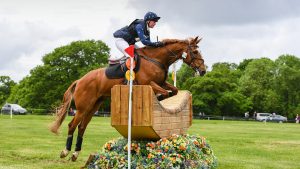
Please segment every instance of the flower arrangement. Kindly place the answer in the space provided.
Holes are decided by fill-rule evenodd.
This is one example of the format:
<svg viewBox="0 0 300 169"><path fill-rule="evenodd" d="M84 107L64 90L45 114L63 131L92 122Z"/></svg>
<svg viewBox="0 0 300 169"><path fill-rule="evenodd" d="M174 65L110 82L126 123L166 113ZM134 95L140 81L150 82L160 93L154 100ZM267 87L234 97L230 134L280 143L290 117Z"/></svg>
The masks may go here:
<svg viewBox="0 0 300 169"><path fill-rule="evenodd" d="M210 168L217 168L217 159L214 154L211 148L204 137L191 135L173 135L168 138L163 138L156 142L150 141L151 142L143 141L132 141L131 148L131 167L138 169L144 169L148 168L152 169L177 168L179 169L184 168L188 168L192 169L197 168L203 169ZM101 150L98 154L94 156L93 160L89 163L88 168L93 169L112 169L127 168L127 150L128 148L127 143L127 139L123 138L118 138L118 139L109 141L103 146Z"/></svg>

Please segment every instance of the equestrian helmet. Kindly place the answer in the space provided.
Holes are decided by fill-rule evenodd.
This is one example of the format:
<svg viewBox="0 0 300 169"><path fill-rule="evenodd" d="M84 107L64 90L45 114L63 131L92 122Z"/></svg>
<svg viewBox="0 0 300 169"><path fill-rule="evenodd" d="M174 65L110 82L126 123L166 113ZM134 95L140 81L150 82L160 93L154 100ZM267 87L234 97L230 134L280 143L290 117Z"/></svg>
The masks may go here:
<svg viewBox="0 0 300 169"><path fill-rule="evenodd" d="M147 21L152 21L150 20L157 22L160 18L161 17L157 16L158 15L153 12L147 12L144 17L144 20Z"/></svg>

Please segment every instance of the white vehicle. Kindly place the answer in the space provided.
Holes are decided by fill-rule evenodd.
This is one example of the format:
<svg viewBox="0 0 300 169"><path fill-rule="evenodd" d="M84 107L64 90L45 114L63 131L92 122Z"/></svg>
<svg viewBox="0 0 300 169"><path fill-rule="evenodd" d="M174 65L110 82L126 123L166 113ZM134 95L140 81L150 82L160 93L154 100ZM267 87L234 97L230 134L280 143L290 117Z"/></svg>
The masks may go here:
<svg viewBox="0 0 300 169"><path fill-rule="evenodd" d="M27 110L19 105L17 104L8 104L8 103L4 105L1 109L1 113L6 114L10 114L11 111L13 114L26 114Z"/></svg>
<svg viewBox="0 0 300 169"><path fill-rule="evenodd" d="M283 122L287 122L287 117L286 117L279 115L272 115L268 117L267 121L277 122L282 123Z"/></svg>
<svg viewBox="0 0 300 169"><path fill-rule="evenodd" d="M264 121L268 119L270 115L271 117L271 114L269 113L257 113L256 116L256 120L259 121Z"/></svg>

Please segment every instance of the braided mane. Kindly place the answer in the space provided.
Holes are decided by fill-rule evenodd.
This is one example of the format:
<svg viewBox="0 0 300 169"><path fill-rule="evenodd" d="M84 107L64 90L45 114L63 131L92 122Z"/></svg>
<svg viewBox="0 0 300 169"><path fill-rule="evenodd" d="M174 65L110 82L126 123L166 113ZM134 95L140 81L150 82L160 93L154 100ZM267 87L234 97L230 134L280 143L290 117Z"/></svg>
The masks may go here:
<svg viewBox="0 0 300 169"><path fill-rule="evenodd" d="M166 45L167 45L175 43L183 43L187 44L189 41L188 40L184 40L172 39L165 39L161 41Z"/></svg>
<svg viewBox="0 0 300 169"><path fill-rule="evenodd" d="M174 39L164 39L161 41L165 44L163 45L167 45L177 43L181 43L188 44L189 43L189 39L184 40ZM149 46L145 46L139 49L145 49L154 48L150 46Z"/></svg>

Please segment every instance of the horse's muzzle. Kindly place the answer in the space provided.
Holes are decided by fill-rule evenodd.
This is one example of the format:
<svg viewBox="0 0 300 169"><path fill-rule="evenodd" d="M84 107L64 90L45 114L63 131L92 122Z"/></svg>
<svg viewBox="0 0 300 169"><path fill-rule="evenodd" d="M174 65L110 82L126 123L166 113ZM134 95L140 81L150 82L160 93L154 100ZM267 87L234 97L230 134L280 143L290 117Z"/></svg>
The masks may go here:
<svg viewBox="0 0 300 169"><path fill-rule="evenodd" d="M200 75L200 76L204 76L206 73L206 71L201 71L203 70L198 69L198 71Z"/></svg>

